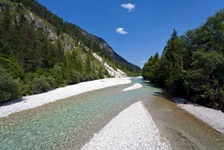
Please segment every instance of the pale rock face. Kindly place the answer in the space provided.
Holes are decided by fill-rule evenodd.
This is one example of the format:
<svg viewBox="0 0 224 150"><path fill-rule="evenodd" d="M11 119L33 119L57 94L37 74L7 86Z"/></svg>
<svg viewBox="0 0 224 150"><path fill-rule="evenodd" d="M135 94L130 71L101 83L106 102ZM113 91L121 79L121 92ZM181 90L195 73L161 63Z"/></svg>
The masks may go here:
<svg viewBox="0 0 224 150"><path fill-rule="evenodd" d="M31 12L29 13L32 20L34 20L34 17L32 13Z"/></svg>
<svg viewBox="0 0 224 150"><path fill-rule="evenodd" d="M66 50L71 51L76 49L76 47L75 43L74 39L73 39L68 36L66 36L68 35L64 33L63 37L62 38L64 39L62 45L63 43L64 51L68 51Z"/></svg>
<svg viewBox="0 0 224 150"><path fill-rule="evenodd" d="M120 69L116 69L116 70L110 66L105 62L104 62L102 58L95 53L93 53L93 55L97 60L103 64L105 68L108 72L110 75L111 76L116 78L127 77L127 74L121 70Z"/></svg>
<svg viewBox="0 0 224 150"><path fill-rule="evenodd" d="M106 43L99 43L100 48L103 49L104 48L110 51L112 51L108 46Z"/></svg>
<svg viewBox="0 0 224 150"><path fill-rule="evenodd" d="M58 39L57 35L55 30L56 30L54 27L43 22L45 21L41 20L43 19L37 18L33 15L34 14L30 12L26 15L25 16L27 20L28 20L30 24L33 22L34 22L34 26L36 29L41 28L45 29L44 30L47 34L50 41L54 41Z"/></svg>

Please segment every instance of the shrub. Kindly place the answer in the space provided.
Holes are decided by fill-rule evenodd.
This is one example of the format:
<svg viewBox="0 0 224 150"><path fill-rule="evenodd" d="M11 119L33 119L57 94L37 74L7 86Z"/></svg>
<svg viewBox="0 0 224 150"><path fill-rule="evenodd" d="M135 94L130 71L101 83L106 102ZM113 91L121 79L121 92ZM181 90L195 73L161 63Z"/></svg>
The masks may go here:
<svg viewBox="0 0 224 150"><path fill-rule="evenodd" d="M26 73L25 75L21 89L22 93L21 91L22 95L26 96L24 95L31 95L32 93L32 80L36 78L36 75L33 73Z"/></svg>
<svg viewBox="0 0 224 150"><path fill-rule="evenodd" d="M20 95L18 88L18 82L11 77L10 74L7 73L6 70L0 67L0 102L2 101L6 101L10 100L17 99Z"/></svg>
<svg viewBox="0 0 224 150"><path fill-rule="evenodd" d="M51 89L55 89L58 85L54 77L50 75L51 76L46 77L46 80L48 84L49 84Z"/></svg>
<svg viewBox="0 0 224 150"><path fill-rule="evenodd" d="M32 82L32 94L36 94L45 92L50 90L51 88L50 84L47 82L47 78L44 76L40 76L42 77L37 78L39 77L35 77Z"/></svg>

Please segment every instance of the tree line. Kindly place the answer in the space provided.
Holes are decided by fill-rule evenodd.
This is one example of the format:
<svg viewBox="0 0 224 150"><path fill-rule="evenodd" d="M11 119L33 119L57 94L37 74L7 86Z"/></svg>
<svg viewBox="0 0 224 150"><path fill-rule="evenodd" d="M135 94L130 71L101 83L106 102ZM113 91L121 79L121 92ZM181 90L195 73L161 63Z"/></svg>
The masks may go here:
<svg viewBox="0 0 224 150"><path fill-rule="evenodd" d="M148 62L144 65L142 74L145 79L149 80L153 83L165 88L176 96L181 96L186 98L194 102L207 106L219 109L224 109L224 10L220 10L213 16L208 18L206 22L201 26L195 29L187 31L184 35L178 36L176 29L173 32L165 47L161 56L157 53L149 58Z"/></svg>

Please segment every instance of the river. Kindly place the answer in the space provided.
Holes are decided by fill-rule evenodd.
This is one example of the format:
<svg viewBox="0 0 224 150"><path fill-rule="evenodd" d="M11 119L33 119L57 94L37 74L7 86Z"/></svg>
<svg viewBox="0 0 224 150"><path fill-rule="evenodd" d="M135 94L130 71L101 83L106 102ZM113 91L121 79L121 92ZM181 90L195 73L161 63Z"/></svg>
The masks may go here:
<svg viewBox="0 0 224 150"><path fill-rule="evenodd" d="M129 106L138 101L142 101L145 107L152 117L161 132L170 143L173 149L209 149L220 150L224 149L224 135L197 119L180 108L168 98L162 89L154 87L147 83L143 83L139 78L133 78L131 84L115 86L82 94L47 104L43 106L13 114L7 117L0 119L0 149L4 150L25 149L79 149L84 145L97 133L112 119ZM143 87L138 89L123 92L123 89L128 88L136 83L140 83Z"/></svg>

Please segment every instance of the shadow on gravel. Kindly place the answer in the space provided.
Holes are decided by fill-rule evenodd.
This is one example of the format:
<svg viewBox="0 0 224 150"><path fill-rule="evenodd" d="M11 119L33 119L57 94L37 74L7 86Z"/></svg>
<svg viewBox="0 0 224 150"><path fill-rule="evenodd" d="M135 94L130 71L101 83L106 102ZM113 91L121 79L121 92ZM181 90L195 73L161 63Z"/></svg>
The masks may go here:
<svg viewBox="0 0 224 150"><path fill-rule="evenodd" d="M22 97L21 99L20 97L19 99L7 101L0 102L0 107L3 106L5 106L17 103L23 101Z"/></svg>

